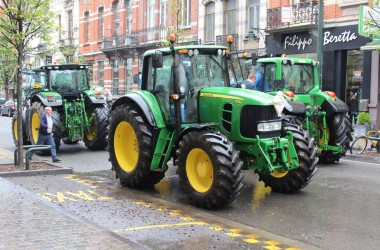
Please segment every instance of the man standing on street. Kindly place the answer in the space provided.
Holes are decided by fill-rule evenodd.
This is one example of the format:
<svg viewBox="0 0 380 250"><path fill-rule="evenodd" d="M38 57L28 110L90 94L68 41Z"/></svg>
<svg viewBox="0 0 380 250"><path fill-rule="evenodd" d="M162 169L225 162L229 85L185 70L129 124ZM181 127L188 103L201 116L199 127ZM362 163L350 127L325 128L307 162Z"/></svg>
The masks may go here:
<svg viewBox="0 0 380 250"><path fill-rule="evenodd" d="M46 143L52 147L51 150L52 161L55 162L59 162L61 161L58 157L57 159L55 143L53 136L53 123L51 115L52 113L52 108L50 107L45 107L45 112L40 118L40 124L37 145L43 145ZM30 158L31 160L32 156L31 154Z"/></svg>

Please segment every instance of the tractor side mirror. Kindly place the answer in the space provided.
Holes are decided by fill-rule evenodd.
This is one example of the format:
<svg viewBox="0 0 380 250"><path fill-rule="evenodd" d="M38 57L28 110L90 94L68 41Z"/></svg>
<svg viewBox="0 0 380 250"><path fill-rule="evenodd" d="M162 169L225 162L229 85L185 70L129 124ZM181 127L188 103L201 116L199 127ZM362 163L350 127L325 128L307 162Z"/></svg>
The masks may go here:
<svg viewBox="0 0 380 250"><path fill-rule="evenodd" d="M254 66L258 65L257 64L258 57L257 52L252 52L251 56L252 60L252 65Z"/></svg>
<svg viewBox="0 0 380 250"><path fill-rule="evenodd" d="M163 66L163 57L162 52L156 51L153 55L152 60L152 64L153 68L162 68Z"/></svg>

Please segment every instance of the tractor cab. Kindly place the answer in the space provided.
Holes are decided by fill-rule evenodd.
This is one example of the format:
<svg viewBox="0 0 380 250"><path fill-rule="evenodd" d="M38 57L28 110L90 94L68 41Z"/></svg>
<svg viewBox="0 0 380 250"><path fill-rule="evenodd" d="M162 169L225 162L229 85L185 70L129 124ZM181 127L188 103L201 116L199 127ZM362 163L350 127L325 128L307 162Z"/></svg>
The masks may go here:
<svg viewBox="0 0 380 250"><path fill-rule="evenodd" d="M166 124L175 123L175 117L181 117L181 123L189 123L198 122L198 99L200 90L209 87L229 87L227 74L226 53L226 48L221 46L182 46L176 47L174 51L168 50L155 50L149 51L144 54L143 79L142 90L148 90L156 96L158 102ZM175 112L177 103L180 109L180 115L176 116ZM172 53L176 53L174 57Z"/></svg>

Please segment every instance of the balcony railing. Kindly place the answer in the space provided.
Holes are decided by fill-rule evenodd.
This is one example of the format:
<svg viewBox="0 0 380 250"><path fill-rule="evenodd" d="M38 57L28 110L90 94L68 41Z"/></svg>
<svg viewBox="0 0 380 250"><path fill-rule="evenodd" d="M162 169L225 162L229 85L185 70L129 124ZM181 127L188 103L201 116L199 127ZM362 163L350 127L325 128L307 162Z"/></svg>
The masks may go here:
<svg viewBox="0 0 380 250"><path fill-rule="evenodd" d="M273 9L267 9L267 31L274 30L280 28L284 28L299 25L312 25L317 24L318 20L318 14L319 2L315 1L305 2L291 5L291 21L286 23L282 22L282 14L283 10L282 7Z"/></svg>
<svg viewBox="0 0 380 250"><path fill-rule="evenodd" d="M155 27L157 28L152 28L140 30L124 35L113 36L102 40L103 44L102 49L107 49L121 47L136 47L140 46L142 47L148 45L160 43L167 40L170 28L166 27Z"/></svg>

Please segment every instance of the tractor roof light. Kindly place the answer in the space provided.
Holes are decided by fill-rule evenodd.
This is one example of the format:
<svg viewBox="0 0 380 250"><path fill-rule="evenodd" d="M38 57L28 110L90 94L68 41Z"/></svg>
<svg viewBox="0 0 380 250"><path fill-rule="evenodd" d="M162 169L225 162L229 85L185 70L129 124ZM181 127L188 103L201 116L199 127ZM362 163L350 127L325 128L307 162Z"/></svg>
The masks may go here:
<svg viewBox="0 0 380 250"><path fill-rule="evenodd" d="M333 98L337 97L336 96L335 92L330 91L326 91L326 93L329 97Z"/></svg>
<svg viewBox="0 0 380 250"><path fill-rule="evenodd" d="M170 34L169 36L169 40L171 44L174 44L176 40L176 36L174 34Z"/></svg>
<svg viewBox="0 0 380 250"><path fill-rule="evenodd" d="M319 65L319 62L317 61L313 61L313 66L315 67Z"/></svg>
<svg viewBox="0 0 380 250"><path fill-rule="evenodd" d="M286 54L282 54L281 57L284 58L286 57Z"/></svg>
<svg viewBox="0 0 380 250"><path fill-rule="evenodd" d="M179 95L177 94L173 94L172 97L173 100L178 100L179 99Z"/></svg>
<svg viewBox="0 0 380 250"><path fill-rule="evenodd" d="M54 95L52 94L48 94L47 93L46 98L50 99L54 98Z"/></svg>
<svg viewBox="0 0 380 250"><path fill-rule="evenodd" d="M177 53L182 54L187 54L188 53L188 49L182 49L177 51L179 52Z"/></svg>
<svg viewBox="0 0 380 250"><path fill-rule="evenodd" d="M243 58L247 58L248 55L247 52L243 52L242 55Z"/></svg>
<svg viewBox="0 0 380 250"><path fill-rule="evenodd" d="M230 46L233 42L233 40L234 40L232 35L228 35L230 36L227 36L227 42Z"/></svg>
<svg viewBox="0 0 380 250"><path fill-rule="evenodd" d="M101 93L100 91L96 91L94 94L98 96L102 94Z"/></svg>
<svg viewBox="0 0 380 250"><path fill-rule="evenodd" d="M288 60L287 59L283 59L282 62L285 66L288 62Z"/></svg>

